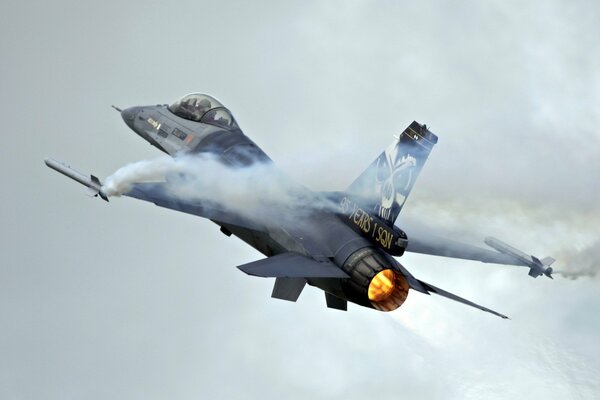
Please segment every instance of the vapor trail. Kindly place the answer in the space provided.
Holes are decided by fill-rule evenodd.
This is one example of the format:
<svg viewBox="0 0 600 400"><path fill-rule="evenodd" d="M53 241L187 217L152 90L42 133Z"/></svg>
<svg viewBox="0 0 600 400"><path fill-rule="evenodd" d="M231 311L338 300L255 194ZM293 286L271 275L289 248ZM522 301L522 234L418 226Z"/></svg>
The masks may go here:
<svg viewBox="0 0 600 400"><path fill-rule="evenodd" d="M561 269L554 272L572 280L582 277L596 277L600 271L600 238L593 243L580 251L567 250L562 254L561 254L566 266L565 269Z"/></svg>
<svg viewBox="0 0 600 400"><path fill-rule="evenodd" d="M294 181L277 169L269 162L258 162L242 167L225 164L216 156L209 154L196 155L190 156L185 155L175 157L163 156L150 160L145 160L126 165L107 178L102 190L109 196L125 196L135 183L154 182L162 182L168 195L179 200L194 203L213 204L247 218L264 222L271 221L275 218L287 218L291 221L301 219L316 209L337 210L337 204L332 203Z"/></svg>

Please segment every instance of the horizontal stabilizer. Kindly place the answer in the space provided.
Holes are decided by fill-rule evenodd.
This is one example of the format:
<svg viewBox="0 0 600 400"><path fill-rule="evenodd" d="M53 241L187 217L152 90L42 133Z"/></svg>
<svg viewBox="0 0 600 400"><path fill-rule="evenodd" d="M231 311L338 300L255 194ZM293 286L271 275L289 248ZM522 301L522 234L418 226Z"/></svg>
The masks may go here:
<svg viewBox="0 0 600 400"><path fill-rule="evenodd" d="M481 310L487 312L491 313L504 319L508 319L508 317L504 315L492 310L482 306L460 297L451 293L445 291L427 283L419 280L419 281L428 291L453 300L470 306Z"/></svg>
<svg viewBox="0 0 600 400"><path fill-rule="evenodd" d="M250 275L262 277L289 278L350 278L347 274L334 264L328 261L321 262L309 258L298 253L291 252L287 252L278 255L239 266L237 268Z"/></svg>

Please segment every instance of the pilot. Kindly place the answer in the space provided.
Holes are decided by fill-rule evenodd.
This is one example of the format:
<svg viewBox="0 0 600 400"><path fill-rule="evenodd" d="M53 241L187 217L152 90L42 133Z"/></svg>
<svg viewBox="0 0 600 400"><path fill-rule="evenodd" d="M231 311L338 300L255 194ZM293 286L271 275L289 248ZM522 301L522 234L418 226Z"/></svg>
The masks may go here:
<svg viewBox="0 0 600 400"><path fill-rule="evenodd" d="M203 99L201 100L196 102L194 114L193 116L195 120L199 121L202 116L211 108L211 104L209 100L207 99Z"/></svg>
<svg viewBox="0 0 600 400"><path fill-rule="evenodd" d="M193 104L191 99L188 99L181 101L178 108L181 113L187 116L191 116L192 115L195 108Z"/></svg>

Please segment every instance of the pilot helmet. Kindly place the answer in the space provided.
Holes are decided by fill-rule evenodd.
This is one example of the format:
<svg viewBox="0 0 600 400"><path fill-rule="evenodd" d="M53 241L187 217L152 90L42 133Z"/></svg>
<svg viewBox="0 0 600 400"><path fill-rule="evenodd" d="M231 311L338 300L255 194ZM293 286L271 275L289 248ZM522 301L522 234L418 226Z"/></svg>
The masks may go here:
<svg viewBox="0 0 600 400"><path fill-rule="evenodd" d="M202 109L207 110L211 108L211 104L209 100L207 99L202 99L197 103L197 107Z"/></svg>

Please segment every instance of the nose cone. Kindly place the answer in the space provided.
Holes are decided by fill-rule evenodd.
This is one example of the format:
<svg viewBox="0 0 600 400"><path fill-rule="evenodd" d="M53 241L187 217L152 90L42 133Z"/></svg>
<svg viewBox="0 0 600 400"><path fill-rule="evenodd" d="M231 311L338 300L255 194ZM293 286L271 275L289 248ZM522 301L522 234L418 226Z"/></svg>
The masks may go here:
<svg viewBox="0 0 600 400"><path fill-rule="evenodd" d="M129 107L131 108L124 109L121 113L121 115L125 123L133 130L135 130L134 128L134 124L136 116L137 116L141 109L140 107Z"/></svg>

